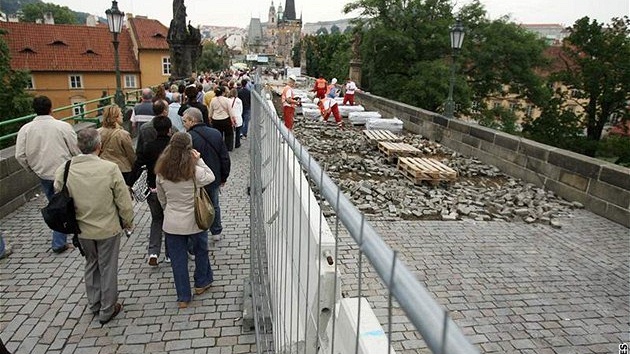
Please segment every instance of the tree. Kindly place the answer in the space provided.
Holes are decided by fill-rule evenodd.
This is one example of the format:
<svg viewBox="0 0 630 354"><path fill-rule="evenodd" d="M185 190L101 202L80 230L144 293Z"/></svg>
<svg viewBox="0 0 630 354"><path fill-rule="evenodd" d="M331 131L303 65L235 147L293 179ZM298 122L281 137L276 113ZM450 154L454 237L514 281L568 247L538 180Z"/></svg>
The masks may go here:
<svg viewBox="0 0 630 354"><path fill-rule="evenodd" d="M451 0L358 0L345 6L345 12L360 10L361 16L357 22L362 29L361 55L363 59L364 80L361 85L373 93L437 112L442 108L448 94L451 59L449 32L455 21ZM526 98L541 104L549 97L543 82L535 72L546 64L543 56L544 42L504 18L492 21L488 20L484 6L477 0L460 8L457 17L464 23L466 34L464 45L456 59L457 75L454 89L456 102L462 108L458 111L485 121L490 117L497 117L499 127L512 127L513 114L507 110L490 109L483 104L488 99L510 95L516 98ZM477 109L474 113L469 109L472 102L476 102Z"/></svg>
<svg viewBox="0 0 630 354"><path fill-rule="evenodd" d="M304 52L306 63L307 73L312 76L316 76L320 74L330 78L334 77L341 78L347 77L349 70L349 62L351 58L350 43L350 35L346 34L333 34L329 35L313 35L305 36L301 41L299 46L304 48Z"/></svg>
<svg viewBox="0 0 630 354"><path fill-rule="evenodd" d="M330 32L330 34L340 34L341 32L339 27L335 24L334 23L331 27Z"/></svg>
<svg viewBox="0 0 630 354"><path fill-rule="evenodd" d="M584 117L579 117L584 120L588 140L598 141L601 137L604 126L608 121L610 116L615 113L624 114L625 101L630 98L630 19L626 16L612 19L612 23L604 25L586 17L577 20L573 26L569 28L570 34L564 41L563 50L567 57L564 64L564 69L557 74L554 78L565 84L568 90L578 94L570 98L574 103L582 106L584 110ZM592 156L595 151L591 150L586 153Z"/></svg>
<svg viewBox="0 0 630 354"><path fill-rule="evenodd" d="M48 12L52 13L56 24L77 24L77 17L73 11L66 6L61 6L51 3L38 2L25 5L22 8L22 12L21 21L28 22L35 22L44 18L44 15Z"/></svg>
<svg viewBox="0 0 630 354"><path fill-rule="evenodd" d="M0 121L10 120L16 118L32 113L31 103L32 97L25 91L28 81L28 73L23 71L15 71L10 68L10 55L9 48L3 37L6 32L0 29L0 78L2 81L3 90L0 91L0 112L3 112L0 116ZM16 123L0 128L0 135L16 132L23 123Z"/></svg>
<svg viewBox="0 0 630 354"><path fill-rule="evenodd" d="M201 56L197 62L197 71L215 71L225 69L225 64L229 59L229 51L227 47L222 47L217 44L213 42L208 42L203 45Z"/></svg>

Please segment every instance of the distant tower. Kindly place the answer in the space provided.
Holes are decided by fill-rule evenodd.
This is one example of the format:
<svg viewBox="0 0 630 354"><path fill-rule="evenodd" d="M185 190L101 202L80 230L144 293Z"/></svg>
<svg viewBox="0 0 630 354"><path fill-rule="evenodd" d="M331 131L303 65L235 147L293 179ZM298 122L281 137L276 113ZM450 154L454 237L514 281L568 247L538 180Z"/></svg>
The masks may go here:
<svg viewBox="0 0 630 354"><path fill-rule="evenodd" d="M294 0L286 0L283 19L286 20L296 20L296 14Z"/></svg>
<svg viewBox="0 0 630 354"><path fill-rule="evenodd" d="M276 13L274 4L272 0L271 5L269 9L268 18L268 24L271 25L275 26L276 22Z"/></svg>
<svg viewBox="0 0 630 354"><path fill-rule="evenodd" d="M278 22L281 22L283 19L284 14L282 5L280 4L278 8L277 16L278 20Z"/></svg>

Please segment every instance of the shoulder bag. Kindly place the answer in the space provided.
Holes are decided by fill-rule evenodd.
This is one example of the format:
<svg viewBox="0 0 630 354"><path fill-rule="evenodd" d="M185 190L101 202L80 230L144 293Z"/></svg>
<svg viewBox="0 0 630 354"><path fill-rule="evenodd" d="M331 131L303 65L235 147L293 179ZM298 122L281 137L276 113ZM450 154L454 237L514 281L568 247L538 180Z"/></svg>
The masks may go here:
<svg viewBox="0 0 630 354"><path fill-rule="evenodd" d="M215 210L213 205L206 191L203 187L198 188L196 182L196 176L193 176L193 181L195 190L194 195L194 208L195 220L198 227L203 230L208 230L212 224L214 220L215 216Z"/></svg>

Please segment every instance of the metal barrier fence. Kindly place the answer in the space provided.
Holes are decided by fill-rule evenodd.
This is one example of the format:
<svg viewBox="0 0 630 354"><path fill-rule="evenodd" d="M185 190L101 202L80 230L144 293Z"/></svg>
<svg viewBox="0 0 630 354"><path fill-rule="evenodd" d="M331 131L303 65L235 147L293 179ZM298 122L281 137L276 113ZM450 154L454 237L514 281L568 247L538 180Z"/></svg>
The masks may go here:
<svg viewBox="0 0 630 354"><path fill-rule="evenodd" d="M404 349L403 341L421 337L433 353L478 353L453 321L372 227L306 150L284 126L278 117L269 99L256 92L252 92L252 120L250 124L251 188L251 284L258 353L386 353ZM327 220L318 207L328 204L336 214ZM398 331L408 323L413 334L392 337L393 330ZM368 307L378 301L380 318L376 318ZM310 188L320 191L321 199L317 201ZM386 330L381 329L378 319L386 325ZM377 287L379 296L372 293Z"/></svg>

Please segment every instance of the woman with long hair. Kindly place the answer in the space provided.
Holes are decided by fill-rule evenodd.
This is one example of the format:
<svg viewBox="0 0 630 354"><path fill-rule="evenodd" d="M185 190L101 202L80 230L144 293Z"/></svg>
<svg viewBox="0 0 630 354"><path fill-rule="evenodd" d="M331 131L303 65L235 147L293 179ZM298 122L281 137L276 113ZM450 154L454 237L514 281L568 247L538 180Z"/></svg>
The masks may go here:
<svg viewBox="0 0 630 354"><path fill-rule="evenodd" d="M130 134L122 128L122 114L120 108L116 105L110 105L103 108L103 116L102 127L98 129L101 139L101 148L99 156L101 158L115 163L119 168L127 185L130 185L132 180L132 168L136 159L136 155L133 146Z"/></svg>
<svg viewBox="0 0 630 354"><path fill-rule="evenodd" d="M215 177L212 171L202 160L199 153L192 148L192 140L189 134L182 132L177 132L172 136L169 144L158 159L155 167L157 192L159 200L164 210L164 218L163 227L172 267L179 308L186 308L192 299L188 268L188 245L191 244L195 257L194 285L196 295L201 295L208 289L213 281L213 274L209 261L208 252L207 235L207 230L202 230L197 226L194 209L195 183L197 189L213 182Z"/></svg>

